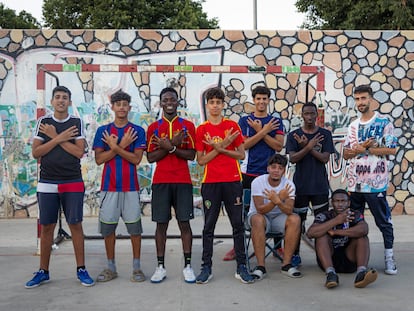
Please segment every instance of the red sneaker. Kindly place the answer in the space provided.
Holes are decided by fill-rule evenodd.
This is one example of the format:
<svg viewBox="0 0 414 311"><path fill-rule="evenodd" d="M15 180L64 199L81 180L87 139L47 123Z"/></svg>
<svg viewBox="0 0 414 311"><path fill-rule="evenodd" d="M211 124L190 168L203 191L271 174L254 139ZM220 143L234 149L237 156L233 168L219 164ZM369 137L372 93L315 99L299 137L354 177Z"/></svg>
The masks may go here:
<svg viewBox="0 0 414 311"><path fill-rule="evenodd" d="M227 252L223 258L223 261L231 261L236 259L236 256L234 248L231 249L231 250Z"/></svg>

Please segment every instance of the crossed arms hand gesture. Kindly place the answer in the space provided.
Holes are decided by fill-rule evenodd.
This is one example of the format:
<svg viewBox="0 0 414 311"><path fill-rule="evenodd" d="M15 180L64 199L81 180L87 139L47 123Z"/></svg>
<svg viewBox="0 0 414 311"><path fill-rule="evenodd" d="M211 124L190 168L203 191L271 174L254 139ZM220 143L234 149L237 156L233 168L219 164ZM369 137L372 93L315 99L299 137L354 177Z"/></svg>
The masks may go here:
<svg viewBox="0 0 414 311"><path fill-rule="evenodd" d="M304 134L300 136L296 133L294 133L293 136L300 146L302 148L303 148L307 147L308 151L311 151L316 145L324 140L324 136L320 133L317 133L312 139L308 140L308 139Z"/></svg>
<svg viewBox="0 0 414 311"><path fill-rule="evenodd" d="M244 148L242 143L237 149L232 150L226 148L231 145L234 140L240 135L240 131L230 128L225 134L224 139L220 142L215 141L208 132L204 136L203 143L212 147L214 149L206 153L204 150L203 152L197 151L197 161L199 165L204 165L209 162L213 159L219 154L223 154L235 159L240 160L244 159L245 154L244 153Z"/></svg>
<svg viewBox="0 0 414 311"><path fill-rule="evenodd" d="M274 118L269 122L264 125L262 125L262 122L258 119L256 119L254 120L249 117L247 120L248 125L250 126L258 133L263 130L264 133L267 134L274 130L278 129L280 124L278 119Z"/></svg>
<svg viewBox="0 0 414 311"><path fill-rule="evenodd" d="M296 152L290 152L290 160L292 163L296 163L300 161L305 155L309 153L318 160L323 163L328 163L330 154L327 152L321 152L320 150L316 150L315 146L321 143L326 138L319 132L309 140L303 133L300 137L297 133L293 133L294 138L302 149Z"/></svg>
<svg viewBox="0 0 414 311"><path fill-rule="evenodd" d="M34 158L38 158L50 152L54 148L59 145L67 152L76 157L80 159L83 155L85 150L85 143L84 139L77 139L75 143L69 142L79 136L79 132L78 128L74 125L65 130L58 134L55 127L51 124L47 124L41 123L39 127L39 132L45 135L51 139L45 143L39 140L34 140L32 147L32 153Z"/></svg>
<svg viewBox="0 0 414 311"><path fill-rule="evenodd" d="M95 149L95 160L98 165L107 162L113 158L117 155L121 156L123 158L132 164L137 165L139 164L142 158L143 153L143 149L137 149L131 152L125 149L134 142L138 137L137 132L130 126L124 134L119 143L118 142L119 138L116 134L111 134L107 131L104 131L102 135L102 141L106 143L109 147L111 149L106 151L99 149Z"/></svg>
<svg viewBox="0 0 414 311"><path fill-rule="evenodd" d="M217 152L222 153L240 134L240 132L238 131L234 131L234 129L232 128L225 133L225 137L221 142L217 142L212 139L209 133L205 134L203 142L208 145L214 148Z"/></svg>
<svg viewBox="0 0 414 311"><path fill-rule="evenodd" d="M278 205L290 197L293 197L293 189L290 184L286 184L285 188L284 188L278 192L274 190L270 190L266 189L263 191L264 196L269 200L275 205Z"/></svg>
<svg viewBox="0 0 414 311"><path fill-rule="evenodd" d="M344 159L347 160L351 158L353 158L360 154L363 154L370 151L370 148L374 147L374 148L378 147L378 143L376 142L374 138L368 138L368 139L359 144L356 144L351 147L353 148L345 147L344 148Z"/></svg>
<svg viewBox="0 0 414 311"><path fill-rule="evenodd" d="M157 136L153 136L151 142L152 144L156 145L160 149L162 149L168 151L172 150L174 146L177 147L181 145L186 135L184 129L182 129L174 135L171 140L166 137L161 138Z"/></svg>
<svg viewBox="0 0 414 311"><path fill-rule="evenodd" d="M263 140L268 146L276 151L280 152L283 148L284 139L283 135L278 134L273 137L269 135L273 130L277 130L280 126L279 119L273 118L267 123L263 125L260 119L256 119L254 120L249 117L247 120L248 125L254 129L256 133L252 136L245 139L245 149L250 149L260 141Z"/></svg>
<svg viewBox="0 0 414 311"><path fill-rule="evenodd" d="M54 139L57 144L74 139L75 138L79 135L77 127L74 125L59 134L57 134L56 129L53 125L49 124L45 124L41 123L39 128L39 132L46 135L47 136L52 139Z"/></svg>
<svg viewBox="0 0 414 311"><path fill-rule="evenodd" d="M346 222L352 222L355 218L354 212L352 212L349 208L341 212L336 217L322 223L318 223L314 222L309 228L307 232L307 236L311 238L318 238L326 234L332 237L335 236L347 236L351 238L361 237L368 234L368 225L364 220L360 221L355 225L351 227L340 229L332 229L335 227Z"/></svg>
<svg viewBox="0 0 414 311"><path fill-rule="evenodd" d="M121 148L124 149L127 147L137 139L137 133L131 126L124 134L119 144L118 143L118 136L114 134L109 134L106 130L103 132L103 136L102 141L104 141L110 148L112 150L116 151L117 148Z"/></svg>
<svg viewBox="0 0 414 311"><path fill-rule="evenodd" d="M174 153L178 157L187 160L194 160L195 156L195 149L178 148L183 144L184 140L187 136L186 130L182 129L176 133L175 133L171 140L166 137L161 138L157 136L153 136L150 142L159 148L147 153L147 158L150 163L159 161L165 157L170 153Z"/></svg>
<svg viewBox="0 0 414 311"><path fill-rule="evenodd" d="M291 185L286 184L286 186L278 192L272 189L263 189L263 197L257 196L253 197L257 211L262 214L265 214L271 211L274 207L279 207L282 212L289 215L293 212L293 207L294 203L293 194L294 191ZM264 204L264 197L271 202Z"/></svg>

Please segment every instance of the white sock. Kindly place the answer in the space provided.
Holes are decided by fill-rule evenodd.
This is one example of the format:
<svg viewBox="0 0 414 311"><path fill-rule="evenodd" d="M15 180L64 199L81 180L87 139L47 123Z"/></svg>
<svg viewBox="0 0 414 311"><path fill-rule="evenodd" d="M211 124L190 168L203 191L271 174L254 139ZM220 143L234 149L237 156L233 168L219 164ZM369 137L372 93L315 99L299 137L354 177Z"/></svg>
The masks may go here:
<svg viewBox="0 0 414 311"><path fill-rule="evenodd" d="M393 258L393 249L386 249L385 248L384 253L386 259L390 259Z"/></svg>

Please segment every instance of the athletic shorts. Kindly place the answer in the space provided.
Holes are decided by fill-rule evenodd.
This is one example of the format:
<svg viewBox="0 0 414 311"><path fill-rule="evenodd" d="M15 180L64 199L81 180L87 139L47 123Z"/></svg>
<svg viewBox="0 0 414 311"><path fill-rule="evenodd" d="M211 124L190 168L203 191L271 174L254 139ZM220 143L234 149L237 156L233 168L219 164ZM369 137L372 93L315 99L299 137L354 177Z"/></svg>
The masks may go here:
<svg viewBox="0 0 414 311"><path fill-rule="evenodd" d="M193 188L192 184L175 183L167 184L161 183L163 184L152 184L152 198L151 203L152 217L152 221L159 223L168 223L172 219L171 207L174 207L176 218L179 221L188 221L194 218L193 209Z"/></svg>
<svg viewBox="0 0 414 311"><path fill-rule="evenodd" d="M296 194L295 200L294 211L295 213L300 215L302 220L306 219L307 212L309 208L312 208L314 215L316 215L329 209L329 198L328 194L326 195L300 195ZM311 207L310 205L311 202Z"/></svg>
<svg viewBox="0 0 414 311"><path fill-rule="evenodd" d="M259 176L249 175L242 173L242 183L243 189L251 189L251 184L256 177L258 177Z"/></svg>
<svg viewBox="0 0 414 311"><path fill-rule="evenodd" d="M287 215L282 213L282 214L277 215L276 217L270 218L270 217L266 215L261 215L265 217L266 224L265 233L272 232L280 233L284 234L285 232L285 224L287 219ZM251 229L251 220L252 216L257 214L259 213L255 213L248 216L248 224Z"/></svg>
<svg viewBox="0 0 414 311"><path fill-rule="evenodd" d="M129 234L134 235L138 235L142 233L141 214L139 191L123 192L107 192L103 191L99 193L101 202L99 215L100 225L100 232L104 237L114 232L121 216L127 228Z"/></svg>
<svg viewBox="0 0 414 311"><path fill-rule="evenodd" d="M334 248L334 252L332 256L332 260L334 268L337 273L352 273L356 271L357 269L357 264L354 262L350 261L346 255L346 247L339 247L335 249ZM318 257L317 258L317 262L319 266L322 270L324 270Z"/></svg>
<svg viewBox="0 0 414 311"><path fill-rule="evenodd" d="M39 216L40 224L44 225L57 223L57 222L61 206L68 224L76 224L82 222L83 218L83 204L85 187L82 180L62 181L39 180L37 187L37 197L40 214Z"/></svg>

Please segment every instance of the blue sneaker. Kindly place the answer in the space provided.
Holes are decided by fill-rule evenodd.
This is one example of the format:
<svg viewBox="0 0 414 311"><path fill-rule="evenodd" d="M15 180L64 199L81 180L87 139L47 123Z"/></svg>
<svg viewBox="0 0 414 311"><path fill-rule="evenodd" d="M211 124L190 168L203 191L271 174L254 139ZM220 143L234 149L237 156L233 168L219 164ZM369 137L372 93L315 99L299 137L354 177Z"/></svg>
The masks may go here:
<svg viewBox="0 0 414 311"><path fill-rule="evenodd" d="M255 277L248 272L246 265L242 264L240 264L237 268L236 275L235 273L235 278L240 280L242 283L247 284L254 283L255 279Z"/></svg>
<svg viewBox="0 0 414 311"><path fill-rule="evenodd" d="M202 268L200 274L197 276L196 281L197 284L205 284L209 282L213 276L212 274L212 270L210 266L202 266Z"/></svg>
<svg viewBox="0 0 414 311"><path fill-rule="evenodd" d="M291 261L291 266L293 267L297 267L301 265L301 259L300 255L293 255Z"/></svg>
<svg viewBox="0 0 414 311"><path fill-rule="evenodd" d="M90 277L86 269L79 268L77 272L77 277L79 281L80 281L82 285L87 287L95 285L95 284L94 280Z"/></svg>
<svg viewBox="0 0 414 311"><path fill-rule="evenodd" d="M25 284L25 288L32 288L37 287L44 283L46 283L50 281L49 274L46 274L43 269L38 269L40 270L32 274L36 275L29 281Z"/></svg>

